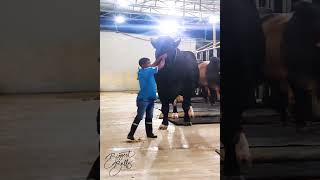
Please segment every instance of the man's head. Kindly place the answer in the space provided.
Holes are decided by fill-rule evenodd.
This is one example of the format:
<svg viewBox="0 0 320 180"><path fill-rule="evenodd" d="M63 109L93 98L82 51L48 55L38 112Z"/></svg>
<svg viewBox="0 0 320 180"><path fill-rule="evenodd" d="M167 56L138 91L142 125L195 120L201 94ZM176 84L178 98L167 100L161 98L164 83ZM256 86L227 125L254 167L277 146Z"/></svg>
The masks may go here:
<svg viewBox="0 0 320 180"><path fill-rule="evenodd" d="M145 68L150 67L151 63L151 62L149 58L144 58L146 57L142 58L139 60L139 64L141 68Z"/></svg>

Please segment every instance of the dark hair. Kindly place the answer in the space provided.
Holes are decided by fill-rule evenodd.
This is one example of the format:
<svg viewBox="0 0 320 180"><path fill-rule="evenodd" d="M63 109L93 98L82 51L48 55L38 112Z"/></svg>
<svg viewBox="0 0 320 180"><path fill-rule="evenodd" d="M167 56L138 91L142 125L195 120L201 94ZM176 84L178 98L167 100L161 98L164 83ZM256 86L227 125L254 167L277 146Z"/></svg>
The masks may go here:
<svg viewBox="0 0 320 180"><path fill-rule="evenodd" d="M141 67L147 63L147 62L151 60L148 58L144 58L146 57L142 58L139 60L139 64Z"/></svg>

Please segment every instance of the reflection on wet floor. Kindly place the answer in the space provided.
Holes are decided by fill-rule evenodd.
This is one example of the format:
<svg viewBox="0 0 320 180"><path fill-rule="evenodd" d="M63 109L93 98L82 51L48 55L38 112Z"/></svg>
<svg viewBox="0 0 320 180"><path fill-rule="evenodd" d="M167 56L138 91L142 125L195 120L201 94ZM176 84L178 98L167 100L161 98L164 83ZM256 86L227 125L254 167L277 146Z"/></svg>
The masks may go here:
<svg viewBox="0 0 320 180"><path fill-rule="evenodd" d="M155 109L153 123L153 127L154 133L159 137L156 139L147 139L145 134L144 121L141 121L135 135L136 142L127 142L126 137L136 112L135 99L137 94L127 93L103 93L101 97L101 175L102 179L144 179L146 180L159 179L220 179L220 157L215 151L220 145L219 137L220 133L219 128L219 124L209 124L195 125L190 127L178 126L170 124L168 130L159 132L158 128L162 121L158 118L160 111Z"/></svg>

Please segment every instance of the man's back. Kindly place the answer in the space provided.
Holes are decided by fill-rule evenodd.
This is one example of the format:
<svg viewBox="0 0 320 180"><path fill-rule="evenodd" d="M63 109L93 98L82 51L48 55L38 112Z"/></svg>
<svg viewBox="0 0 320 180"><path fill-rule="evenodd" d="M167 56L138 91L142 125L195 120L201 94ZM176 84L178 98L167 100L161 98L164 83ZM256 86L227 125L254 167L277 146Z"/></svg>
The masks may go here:
<svg viewBox="0 0 320 180"><path fill-rule="evenodd" d="M154 76L158 71L158 68L156 67L147 67L149 68L145 68L139 69L138 74L139 86L140 84L140 90L137 99L142 100L155 100L156 98L156 84Z"/></svg>

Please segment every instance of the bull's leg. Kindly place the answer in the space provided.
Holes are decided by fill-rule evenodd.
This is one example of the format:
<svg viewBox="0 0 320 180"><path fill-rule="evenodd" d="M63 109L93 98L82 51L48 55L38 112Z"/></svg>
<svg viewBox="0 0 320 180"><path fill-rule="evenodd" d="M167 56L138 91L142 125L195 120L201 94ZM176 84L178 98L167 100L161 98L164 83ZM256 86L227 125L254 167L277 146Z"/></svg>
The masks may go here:
<svg viewBox="0 0 320 180"><path fill-rule="evenodd" d="M202 96L204 99L206 104L207 102L208 104L208 95L209 95L206 87L201 87Z"/></svg>
<svg viewBox="0 0 320 180"><path fill-rule="evenodd" d="M217 93L215 89L213 88L209 88L210 92L210 101L211 105L215 104L215 103L217 99Z"/></svg>
<svg viewBox="0 0 320 180"><path fill-rule="evenodd" d="M161 110L163 115L163 119L162 123L159 128L159 130L166 130L168 126L168 122L169 106L169 102L167 101L162 101L162 106Z"/></svg>
<svg viewBox="0 0 320 180"><path fill-rule="evenodd" d="M222 87L222 92L225 93L221 95L221 127L220 125L221 133L221 140L224 146L225 154L224 162L223 167L223 175L228 176L235 176L240 175L240 165L245 165L250 164L250 155L249 146L244 133L241 126L242 113L246 103L244 102L245 98L249 96L249 92L244 92L243 89L239 89L231 83L229 84L226 83L226 87ZM239 94L235 94L234 91L239 92ZM228 82L235 82L233 81L225 81ZM226 91L223 90L226 89Z"/></svg>
<svg viewBox="0 0 320 180"><path fill-rule="evenodd" d="M194 113L189 111L192 110L191 107L191 97L184 97L184 99L182 105L184 112L184 122L186 126L191 126L192 124L190 118L191 113Z"/></svg>
<svg viewBox="0 0 320 180"><path fill-rule="evenodd" d="M173 104L172 102L173 108L172 118L175 119L179 118L179 115L177 109L177 100L174 100Z"/></svg>
<svg viewBox="0 0 320 180"><path fill-rule="evenodd" d="M237 160L236 155L236 144L239 138L238 134L240 126L240 120L241 116L240 112L236 111L235 107L230 107L230 104L223 100L226 98L221 97L223 98L221 102L222 103L222 107L221 128L221 140L224 145L225 155L223 167L223 174L226 176L240 175L240 167ZM228 105L224 108L225 103Z"/></svg>
<svg viewBox="0 0 320 180"><path fill-rule="evenodd" d="M278 83L273 83L270 85L272 94L271 93L272 99L272 105L278 113L280 113L282 124L284 126L288 125L287 124L288 116L287 112L288 102L288 95L287 93L282 91L280 87L281 86L281 82L276 82Z"/></svg>
<svg viewBox="0 0 320 180"><path fill-rule="evenodd" d="M295 102L295 106L294 111L296 118L296 123L297 131L301 131L302 130L306 127L306 120L311 120L312 116L312 97L311 92L302 88L297 85L293 84L292 89L294 94Z"/></svg>

